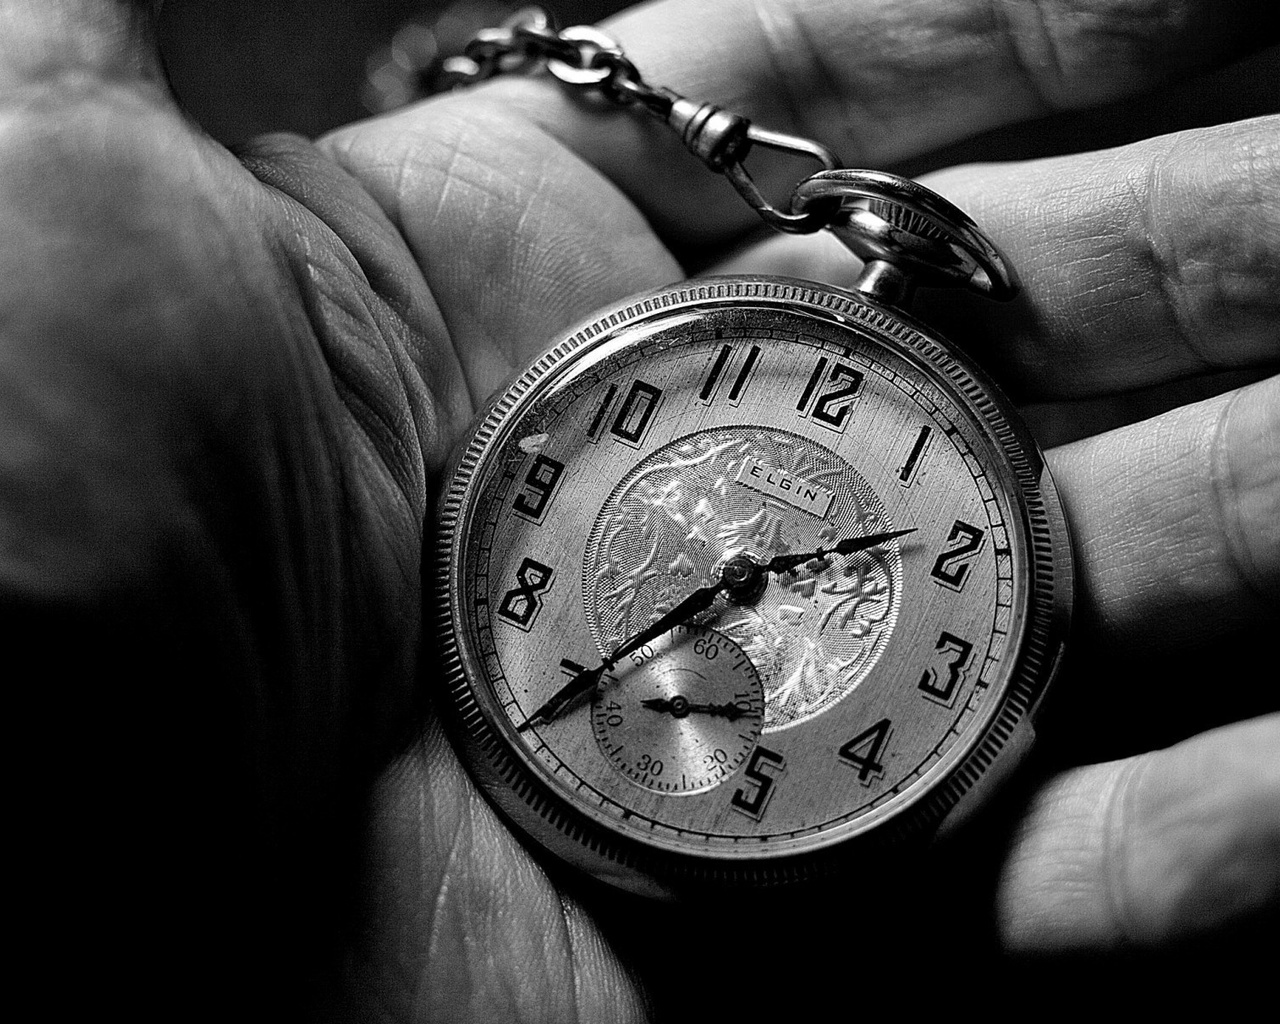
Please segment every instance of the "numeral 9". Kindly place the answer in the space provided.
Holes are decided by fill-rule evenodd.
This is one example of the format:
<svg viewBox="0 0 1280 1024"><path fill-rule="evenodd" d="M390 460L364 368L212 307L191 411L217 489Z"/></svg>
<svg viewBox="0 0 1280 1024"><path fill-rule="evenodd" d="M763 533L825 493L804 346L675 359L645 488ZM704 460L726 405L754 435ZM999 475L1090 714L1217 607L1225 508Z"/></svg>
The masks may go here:
<svg viewBox="0 0 1280 1024"><path fill-rule="evenodd" d="M519 515L536 523L541 521L553 493L565 469L564 464L543 454L536 455L524 482L526 490L517 494L513 504L513 510Z"/></svg>

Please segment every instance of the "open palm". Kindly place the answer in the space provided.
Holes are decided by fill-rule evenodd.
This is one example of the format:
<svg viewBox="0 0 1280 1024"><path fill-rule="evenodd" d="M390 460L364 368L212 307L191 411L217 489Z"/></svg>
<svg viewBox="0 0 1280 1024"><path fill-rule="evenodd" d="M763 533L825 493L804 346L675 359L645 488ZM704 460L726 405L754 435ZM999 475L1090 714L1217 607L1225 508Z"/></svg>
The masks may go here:
<svg viewBox="0 0 1280 1024"><path fill-rule="evenodd" d="M160 80L143 5L5 2L0 157L3 599L18 642L39 651L52 686L33 687L29 720L57 722L69 778L94 786L69 823L43 798L38 861L75 903L141 917L168 981L199 986L217 974L227 1005L264 980L282 1006L322 1001L360 1019L622 1021L694 1007L810 1006L841 990L849 963L882 972L921 956L920 922L999 952L1150 950L1273 921L1280 898L1280 731L1275 690L1245 666L1273 644L1280 566L1280 117L1226 123L1075 156L938 170L922 179L974 215L1022 270L1025 297L1000 310L939 296L926 313L989 364L1056 448L1049 454L1078 547L1082 628L1074 669L1061 680L1039 773L979 838L836 892L687 913L600 893L531 858L470 784L420 697L436 683L419 575L440 471L476 407L561 330L603 304L703 269L787 273L847 284L857 268L821 239L762 238L735 194L641 116L575 103L546 81L501 81L345 129L317 142L272 136L229 154L183 117ZM1140 20L1125 3L670 2L624 16L611 28L649 80L827 142L853 166L941 165L939 153L1015 123L1043 117L1041 142L1066 148L1080 125L1063 112L1118 99L1260 43L1248 3L1151 4ZM98 836L96 872L75 870L83 836Z"/></svg>

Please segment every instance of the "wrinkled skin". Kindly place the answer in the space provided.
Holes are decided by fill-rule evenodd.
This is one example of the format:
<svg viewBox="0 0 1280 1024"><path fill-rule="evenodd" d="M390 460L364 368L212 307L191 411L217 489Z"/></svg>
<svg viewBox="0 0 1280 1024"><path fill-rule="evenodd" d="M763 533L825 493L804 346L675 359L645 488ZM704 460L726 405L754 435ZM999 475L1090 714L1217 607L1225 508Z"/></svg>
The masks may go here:
<svg viewBox="0 0 1280 1024"><path fill-rule="evenodd" d="M1271 984L1239 966L1246 949L1275 947L1280 896L1280 717L1273 677L1280 553L1280 117L1239 120L1229 93L1201 126L1145 137L1196 90L1185 79L1261 45L1262 5L1241 2L678 0L629 13L610 26L649 79L826 141L852 166L910 166L987 228L1023 272L1024 296L1004 309L952 295L926 297L920 310L979 356L1022 404L1046 445L1076 542L1080 586L1076 650L1045 718L1038 759L992 810L943 848L816 892L694 909L648 905L597 889L531 857L472 787L434 721L429 696L438 680L420 565L441 468L477 405L561 329L606 303L702 269L786 273L847 284L857 268L822 239L762 238L735 194L641 117L577 104L545 81L500 81L309 140L271 136L230 154L181 114L157 69L148 3L0 1L0 579L18 724L34 736L20 763L17 918L42 1000L128 1003L135 1017L307 1016L387 1021L621 1021L861 1007L869 992L890 991L910 1009L949 1004L982 978L1053 983L1054 1003L1092 1005L1097 978L1131 978L1142 1003L1210 976L1222 999ZM1116 101L1104 122L1119 148L1087 152L1074 110ZM946 168L945 146L972 160L1018 152L1033 118L1040 160Z"/></svg>

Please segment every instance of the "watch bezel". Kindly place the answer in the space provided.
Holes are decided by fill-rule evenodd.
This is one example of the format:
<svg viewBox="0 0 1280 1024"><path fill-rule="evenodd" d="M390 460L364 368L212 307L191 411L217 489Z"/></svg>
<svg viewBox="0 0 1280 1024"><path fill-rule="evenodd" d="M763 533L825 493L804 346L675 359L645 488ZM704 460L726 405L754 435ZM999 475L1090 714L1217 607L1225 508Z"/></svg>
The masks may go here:
<svg viewBox="0 0 1280 1024"><path fill-rule="evenodd" d="M775 884L818 875L846 865L850 859L932 836L946 820L965 816L988 782L1005 773L1029 744L1035 711L1060 662L1070 624L1072 564L1065 520L1043 456L1013 408L990 378L952 345L901 312L880 306L855 292L785 278L734 277L707 279L673 285L603 310L569 332L497 395L460 451L441 499L435 567L439 633L446 681L443 708L448 729L477 782L502 815L542 847L611 884L652 895L670 895L709 885ZM935 378L946 381L950 393L981 423L1003 456L1016 491L1010 496L1025 543L1027 572L1023 635L1001 693L984 712L945 774L873 827L798 854L781 850L763 858L733 858L656 848L611 829L569 804L514 748L507 735L511 723L498 724L470 689L467 662L479 663L467 647L460 593L464 522L479 483L481 464L542 385L566 375L575 361L627 331L682 311L726 306L786 309L839 321L896 346Z"/></svg>

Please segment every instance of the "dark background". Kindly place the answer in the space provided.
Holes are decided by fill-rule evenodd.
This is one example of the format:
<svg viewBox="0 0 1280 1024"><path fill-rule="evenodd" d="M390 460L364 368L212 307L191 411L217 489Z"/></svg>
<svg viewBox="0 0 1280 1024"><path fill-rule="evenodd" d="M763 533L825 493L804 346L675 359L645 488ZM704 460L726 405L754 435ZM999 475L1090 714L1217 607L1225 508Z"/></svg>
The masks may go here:
<svg viewBox="0 0 1280 1024"><path fill-rule="evenodd" d="M487 0L167 0L160 19L161 45L176 93L191 113L216 138L229 144L266 131L286 130L312 136L372 113L364 94L370 64L377 66L397 29L412 20L430 29L452 56L476 29L499 23L503 15L526 5ZM557 26L595 22L628 5L628 0L560 0L547 6L555 11Z"/></svg>

